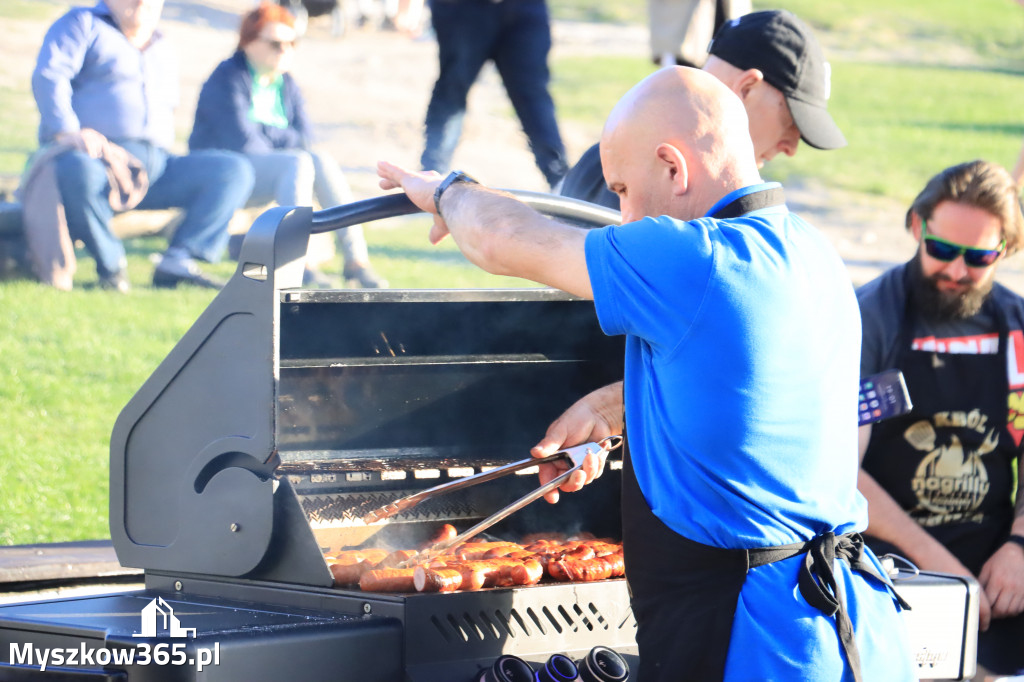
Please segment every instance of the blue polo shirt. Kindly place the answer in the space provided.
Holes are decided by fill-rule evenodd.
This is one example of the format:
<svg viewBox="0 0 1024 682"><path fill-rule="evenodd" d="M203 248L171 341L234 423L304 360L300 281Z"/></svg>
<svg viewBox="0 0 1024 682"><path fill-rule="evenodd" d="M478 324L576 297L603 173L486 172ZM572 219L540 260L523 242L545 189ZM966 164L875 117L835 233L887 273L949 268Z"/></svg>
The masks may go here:
<svg viewBox="0 0 1024 682"><path fill-rule="evenodd" d="M780 205L726 220L703 218L685 222L663 216L589 232L586 241L586 258L598 316L605 333L626 336L625 397L631 449L637 480L652 511L675 532L699 543L728 548L772 546L807 540L828 530L839 534L867 527L866 502L856 489L858 466L856 402L859 383L860 319L854 292L842 261L821 233ZM811 661L824 679L836 680L845 666L833 622L801 599L795 577L802 556L750 570L736 611L727 679L820 679L801 672ZM893 601L884 587L854 574L843 564L836 568L847 587L866 679L913 679ZM740 196L769 186L759 184L728 195L711 212ZM874 631L856 626L865 615L874 620Z"/></svg>

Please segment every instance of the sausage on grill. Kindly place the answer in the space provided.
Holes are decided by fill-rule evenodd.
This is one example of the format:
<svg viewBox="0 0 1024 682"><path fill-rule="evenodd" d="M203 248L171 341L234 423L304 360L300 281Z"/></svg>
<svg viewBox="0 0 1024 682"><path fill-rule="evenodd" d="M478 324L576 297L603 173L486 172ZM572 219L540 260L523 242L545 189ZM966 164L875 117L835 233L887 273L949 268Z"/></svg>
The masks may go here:
<svg viewBox="0 0 1024 682"><path fill-rule="evenodd" d="M395 567L417 555L418 552L414 550L397 550L387 555L381 562L377 564L377 568L390 568Z"/></svg>
<svg viewBox="0 0 1024 682"><path fill-rule="evenodd" d="M394 568L368 570L361 577L359 582L361 590L372 592L414 592L414 568L408 568L400 569Z"/></svg>
<svg viewBox="0 0 1024 682"><path fill-rule="evenodd" d="M438 530L433 537L428 540L423 546L423 549L428 549L439 543L453 539L459 534L457 530L452 524L443 524Z"/></svg>
<svg viewBox="0 0 1024 682"><path fill-rule="evenodd" d="M516 563L502 566L501 571L503 582L507 578L509 584L517 586L529 585L533 585L539 582L542 578L544 574L544 569L540 562L535 558L527 558Z"/></svg>
<svg viewBox="0 0 1024 682"><path fill-rule="evenodd" d="M460 589L464 576L455 568L427 568L423 566L419 566L414 569L413 581L415 589L419 592L452 592Z"/></svg>
<svg viewBox="0 0 1024 682"><path fill-rule="evenodd" d="M365 550L349 550L341 552L336 555L325 557L333 577L335 585L346 585L358 583L363 573L375 567L389 554L386 550L378 549L369 549Z"/></svg>
<svg viewBox="0 0 1024 682"><path fill-rule="evenodd" d="M550 561L547 566L548 574L554 579L560 581L593 581L611 578L612 564L603 558L595 558L588 560L570 560Z"/></svg>

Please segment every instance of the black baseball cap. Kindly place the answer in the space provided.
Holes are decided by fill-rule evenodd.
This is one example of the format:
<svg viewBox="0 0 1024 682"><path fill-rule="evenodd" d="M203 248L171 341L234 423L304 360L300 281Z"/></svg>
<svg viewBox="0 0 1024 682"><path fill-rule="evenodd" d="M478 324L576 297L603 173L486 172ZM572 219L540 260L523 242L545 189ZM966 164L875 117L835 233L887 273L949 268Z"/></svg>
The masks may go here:
<svg viewBox="0 0 1024 682"><path fill-rule="evenodd" d="M750 13L727 22L717 32L708 48L708 52L743 70L754 68L763 72L765 81L782 92L802 139L811 146L820 149L834 149L846 146L847 141L827 110L831 79L830 66L824 58L821 47L808 26L793 14L785 10L770 10Z"/></svg>

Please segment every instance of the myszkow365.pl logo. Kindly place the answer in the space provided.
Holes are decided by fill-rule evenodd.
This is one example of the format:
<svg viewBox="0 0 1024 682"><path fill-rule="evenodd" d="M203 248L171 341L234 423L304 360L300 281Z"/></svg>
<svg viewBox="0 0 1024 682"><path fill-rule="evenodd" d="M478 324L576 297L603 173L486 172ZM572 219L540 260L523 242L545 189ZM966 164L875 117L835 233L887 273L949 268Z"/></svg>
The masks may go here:
<svg viewBox="0 0 1024 682"><path fill-rule="evenodd" d="M197 671L201 671L206 667L219 665L219 642L214 643L213 648L200 647L189 653L186 640L172 643L162 642L155 644L141 642L133 648L87 648L83 641L78 647L57 648L53 647L40 648L31 643L10 643L9 661L14 664L37 666L43 672L47 666L142 666L149 665L168 666L195 666ZM164 633L168 638L185 640L195 637L196 628L184 628L170 606L162 597L155 597L141 611L141 632L133 634L135 638L156 638Z"/></svg>

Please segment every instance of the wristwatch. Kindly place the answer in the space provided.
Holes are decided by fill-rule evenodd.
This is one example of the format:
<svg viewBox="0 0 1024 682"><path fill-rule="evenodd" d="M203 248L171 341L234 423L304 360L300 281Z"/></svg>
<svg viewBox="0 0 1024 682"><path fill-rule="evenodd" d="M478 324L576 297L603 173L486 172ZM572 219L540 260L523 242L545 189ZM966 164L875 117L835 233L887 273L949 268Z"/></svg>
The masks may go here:
<svg viewBox="0 0 1024 682"><path fill-rule="evenodd" d="M1024 536L1015 534L1011 534L1008 538L1006 542L1015 544L1023 548L1024 548Z"/></svg>
<svg viewBox="0 0 1024 682"><path fill-rule="evenodd" d="M443 194L452 184L462 182L466 183L479 184L478 181L462 171L457 170L453 170L438 186L435 191L433 197L436 211L439 216L441 215L440 206L440 201Z"/></svg>

